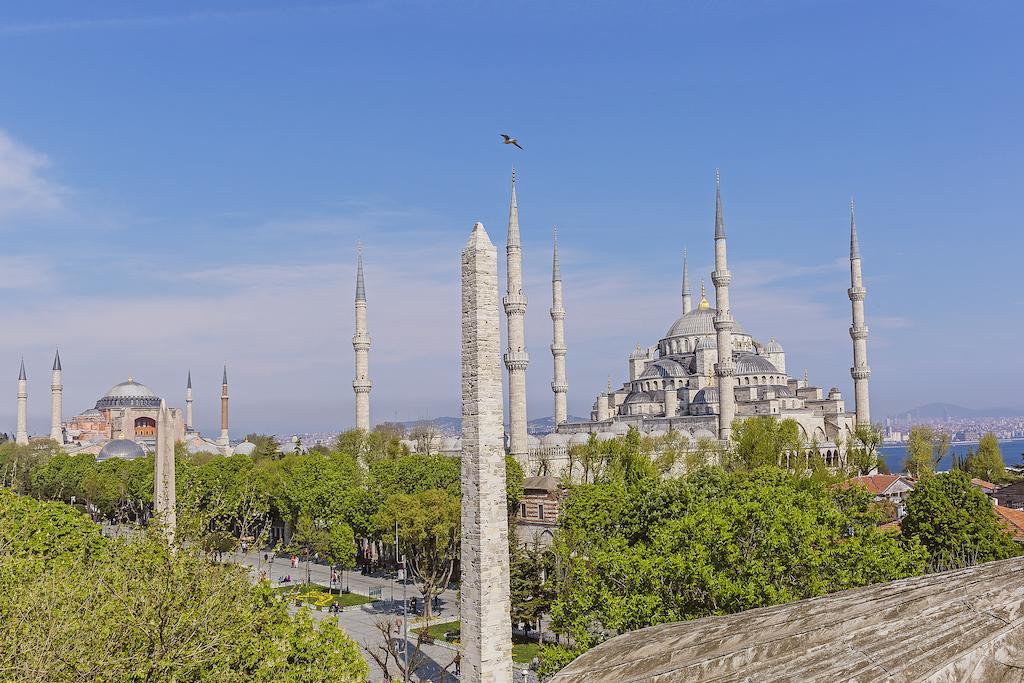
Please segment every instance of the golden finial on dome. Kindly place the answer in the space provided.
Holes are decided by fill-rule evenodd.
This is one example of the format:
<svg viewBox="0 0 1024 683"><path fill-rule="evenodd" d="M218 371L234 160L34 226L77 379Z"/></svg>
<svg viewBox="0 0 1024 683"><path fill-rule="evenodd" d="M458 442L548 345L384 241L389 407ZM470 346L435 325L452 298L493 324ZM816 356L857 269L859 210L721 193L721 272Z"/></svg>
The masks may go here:
<svg viewBox="0 0 1024 683"><path fill-rule="evenodd" d="M710 305L705 295L705 282L702 277L701 286L701 297L698 308L700 310L706 310L710 309Z"/></svg>

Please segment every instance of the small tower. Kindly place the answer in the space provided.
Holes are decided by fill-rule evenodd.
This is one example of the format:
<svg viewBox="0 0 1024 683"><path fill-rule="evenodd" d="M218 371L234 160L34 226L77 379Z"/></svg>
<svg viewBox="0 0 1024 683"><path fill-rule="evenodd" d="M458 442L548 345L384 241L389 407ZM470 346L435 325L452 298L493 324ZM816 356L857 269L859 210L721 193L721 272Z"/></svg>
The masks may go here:
<svg viewBox="0 0 1024 683"><path fill-rule="evenodd" d="M55 357L52 369L51 396L51 423L50 438L63 446L64 438L62 423L62 368L59 353L59 349L55 353Z"/></svg>
<svg viewBox="0 0 1024 683"><path fill-rule="evenodd" d="M187 377L187 381L185 402L186 406L185 427L186 432L190 432L193 431L193 395L191 374L189 369Z"/></svg>
<svg viewBox="0 0 1024 683"><path fill-rule="evenodd" d="M509 452L525 469L528 462L528 441L526 399L526 371L529 360L526 348L524 319L528 301L522 289L522 251L515 186L515 170L513 166L506 253L507 257L507 290L503 302L507 318L508 346L503 358L508 374L509 430Z"/></svg>
<svg viewBox="0 0 1024 683"><path fill-rule="evenodd" d="M27 377L23 358L22 357L18 381L17 408L17 422L15 442L20 445L24 445L28 444L27 422Z"/></svg>
<svg viewBox="0 0 1024 683"><path fill-rule="evenodd" d="M219 445L225 455L230 447L228 402L229 401L228 388L228 381L226 369L226 363L223 369L221 403L221 432L218 441L218 447Z"/></svg>
<svg viewBox="0 0 1024 683"><path fill-rule="evenodd" d="M688 278L688 265L687 252L684 246L683 257L683 268L682 291L682 309L684 315L691 312L691 297Z"/></svg>
<svg viewBox="0 0 1024 683"><path fill-rule="evenodd" d="M355 377L352 384L355 395L356 428L368 432L370 428L370 405L369 396L372 386L368 376L368 353L370 346L370 338L367 331L366 308L366 299L362 255L362 244L358 245L356 289L355 298L355 334L351 342L355 352Z"/></svg>
<svg viewBox="0 0 1024 683"><path fill-rule="evenodd" d="M551 352L553 356L553 380L551 386L554 393L554 423L557 425L567 421L567 391L568 387L565 371L565 358L567 351L564 336L564 323L565 313L562 296L562 284L558 251L557 234L557 228L554 228L553 235L552 306L550 313L553 324L553 342L551 346Z"/></svg>
<svg viewBox="0 0 1024 683"><path fill-rule="evenodd" d="M735 326L731 314L729 298L729 286L731 278L727 263L726 239L720 189L720 175L716 168L715 266L715 271L711 274L715 290L717 312L714 319L718 352L718 362L714 365L719 391L719 439L726 442L731 436L732 423L735 415L734 373L732 332Z"/></svg>
<svg viewBox="0 0 1024 683"><path fill-rule="evenodd" d="M851 375L854 381L856 420L858 425L870 426L869 391L868 382L870 374L867 358L867 350L868 328L865 322L864 303L866 296L866 289L863 285L858 237L855 219L854 204L851 198L850 210L851 214L850 263L851 275L851 285L848 294L852 307L852 322L850 333L853 343L853 365Z"/></svg>

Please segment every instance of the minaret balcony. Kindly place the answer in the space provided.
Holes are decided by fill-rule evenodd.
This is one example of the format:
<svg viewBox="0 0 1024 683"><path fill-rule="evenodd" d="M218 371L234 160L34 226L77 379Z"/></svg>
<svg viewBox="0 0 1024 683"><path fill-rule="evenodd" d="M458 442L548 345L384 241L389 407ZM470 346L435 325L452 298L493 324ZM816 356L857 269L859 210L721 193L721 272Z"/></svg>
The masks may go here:
<svg viewBox="0 0 1024 683"><path fill-rule="evenodd" d="M851 375L854 380L867 380L870 376L871 372L869 367L865 365L859 367L851 368Z"/></svg>
<svg viewBox="0 0 1024 683"><path fill-rule="evenodd" d="M568 389L568 383L560 383L552 382L551 387L554 393L566 393Z"/></svg>
<svg viewBox="0 0 1024 683"><path fill-rule="evenodd" d="M559 309L553 308L550 311L550 316L553 320L557 321L564 320L566 313L564 309L558 308Z"/></svg>
<svg viewBox="0 0 1024 683"><path fill-rule="evenodd" d="M720 362L715 364L714 368L714 372L717 377L726 377L734 375L735 368L734 364L730 362Z"/></svg>
<svg viewBox="0 0 1024 683"><path fill-rule="evenodd" d="M560 345L552 344L550 347L552 354L556 356L564 356L567 352L567 348L564 344Z"/></svg>
<svg viewBox="0 0 1024 683"><path fill-rule="evenodd" d="M527 297L521 293L510 293L503 298L503 305L507 315L520 314L524 314L526 310L528 302Z"/></svg>
<svg viewBox="0 0 1024 683"><path fill-rule="evenodd" d="M508 370L525 370L529 361L529 357L527 351L508 351L503 356L504 362Z"/></svg>
<svg viewBox="0 0 1024 683"><path fill-rule="evenodd" d="M868 329L867 325L859 326L852 325L849 329L851 338L855 340L862 340L868 338Z"/></svg>
<svg viewBox="0 0 1024 683"><path fill-rule="evenodd" d="M357 379L352 381L352 385L355 393L359 394L364 393L370 393L372 386L372 381L365 379Z"/></svg>
<svg viewBox="0 0 1024 683"><path fill-rule="evenodd" d="M848 289L848 296L851 301L861 301L865 300L867 291L865 287L860 286L858 287L852 287Z"/></svg>
<svg viewBox="0 0 1024 683"><path fill-rule="evenodd" d="M717 271L718 270L712 272L711 276L713 284L716 288L721 287L727 287L731 282L731 272L727 270Z"/></svg>

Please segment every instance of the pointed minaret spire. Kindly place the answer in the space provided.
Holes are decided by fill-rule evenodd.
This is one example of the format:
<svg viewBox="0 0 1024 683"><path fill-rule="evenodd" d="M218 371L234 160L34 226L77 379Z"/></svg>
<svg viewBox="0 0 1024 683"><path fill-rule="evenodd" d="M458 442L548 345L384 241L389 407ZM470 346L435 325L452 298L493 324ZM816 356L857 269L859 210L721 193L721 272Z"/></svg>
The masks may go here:
<svg viewBox="0 0 1024 683"><path fill-rule="evenodd" d="M62 421L62 393L63 389L62 380L62 371L59 350L56 350L52 371L51 394L51 423L50 438L59 444L64 445L64 437Z"/></svg>
<svg viewBox="0 0 1024 683"><path fill-rule="evenodd" d="M20 445L25 445L28 443L27 424L27 376L25 368L24 360L22 357L18 381L17 406L17 424L16 429L15 442Z"/></svg>
<svg viewBox="0 0 1024 683"><path fill-rule="evenodd" d="M726 242L720 187L720 174L717 168L715 177L716 191L715 242L715 271L711 274L715 289L717 310L714 320L718 353L718 360L714 368L718 380L719 400L719 440L728 441L731 435L732 423L735 416L735 387L732 332L735 326L731 313L729 295L729 287L732 275L728 269Z"/></svg>
<svg viewBox="0 0 1024 683"><path fill-rule="evenodd" d="M866 289L863 284L860 252L854 213L854 205L851 197L850 269L851 275L851 284L848 294L852 308L852 322L850 333L853 343L853 367L851 367L851 375L854 381L856 421L858 425L870 426L869 392L868 381L870 374L867 358L867 350L868 328L865 322L864 302L866 297Z"/></svg>
<svg viewBox="0 0 1024 683"><path fill-rule="evenodd" d="M524 319L527 306L527 297L523 294L522 265L522 251L515 185L515 170L513 165L506 253L507 289L503 302L507 318L508 343L504 360L508 372L509 424L509 452L526 471L528 464L528 442L526 400L526 370L529 358L526 348Z"/></svg>
<svg viewBox="0 0 1024 683"><path fill-rule="evenodd" d="M186 397L186 413L185 417L186 421L185 427L186 431L193 431L193 399L191 373L189 369L187 376Z"/></svg>
<svg viewBox="0 0 1024 683"><path fill-rule="evenodd" d="M352 384L355 395L355 428L368 432L370 428L370 404L369 397L372 386L368 376L368 353L371 343L368 333L366 312L367 306L363 269L363 248L361 242L357 246L357 277L355 303L355 333L352 339L352 344L355 355L355 376Z"/></svg>
<svg viewBox="0 0 1024 683"><path fill-rule="evenodd" d="M686 248L684 246L683 255L683 269L682 292L682 306L684 315L691 312L691 297L688 276L688 261Z"/></svg>
<svg viewBox="0 0 1024 683"><path fill-rule="evenodd" d="M565 371L565 358L567 351L564 336L564 322L565 314L562 295L562 285L558 253L557 228L553 228L553 235L552 307L549 312L553 323L553 341L551 347L553 358L553 379L551 386L554 393L554 421L556 425L567 421L567 391L568 387Z"/></svg>
<svg viewBox="0 0 1024 683"><path fill-rule="evenodd" d="M224 455L228 455L230 448L228 401L229 403L228 386L228 381L225 361L223 372L222 381L221 410L221 431L218 443Z"/></svg>
<svg viewBox="0 0 1024 683"><path fill-rule="evenodd" d="M716 206L715 229L715 239L725 239L725 229L720 190L720 173L718 168L715 172L716 192Z"/></svg>

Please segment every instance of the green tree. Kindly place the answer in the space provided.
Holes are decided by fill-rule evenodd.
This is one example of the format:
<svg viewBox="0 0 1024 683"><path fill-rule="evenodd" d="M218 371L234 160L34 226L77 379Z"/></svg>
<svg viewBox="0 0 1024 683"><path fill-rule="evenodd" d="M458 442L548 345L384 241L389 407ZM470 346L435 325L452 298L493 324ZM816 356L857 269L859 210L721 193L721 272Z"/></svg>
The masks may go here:
<svg viewBox="0 0 1024 683"><path fill-rule="evenodd" d="M424 601L424 615L429 618L432 614L432 598L445 589L451 577L459 550L459 534L461 511L459 499L439 488L411 494L395 494L389 497L373 517L373 525L377 535L386 543L393 544L396 524L401 554L405 555L410 573L419 582Z"/></svg>
<svg viewBox="0 0 1024 683"><path fill-rule="evenodd" d="M988 432L981 438L977 452L967 458L965 468L971 476L992 482L1000 482L1005 480L1005 466L997 438L992 432Z"/></svg>
<svg viewBox="0 0 1024 683"><path fill-rule="evenodd" d="M523 470L520 464L511 456L505 456L505 462L506 484L507 513L510 521L515 514L524 495L524 483L525 479Z"/></svg>
<svg viewBox="0 0 1024 683"><path fill-rule="evenodd" d="M858 424L851 436L848 446L848 462L855 474L866 475L878 471L883 463L878 454L878 449L882 442L882 433L877 427L867 424Z"/></svg>
<svg viewBox="0 0 1024 683"><path fill-rule="evenodd" d="M1020 548L1000 522L988 497L971 484L970 478L964 471L956 470L946 473L926 476L919 481L907 499L907 513L901 523L903 536L921 543L928 551L933 569L939 570L967 566L983 562L1011 557L1020 554Z"/></svg>
<svg viewBox="0 0 1024 683"><path fill-rule="evenodd" d="M907 454L904 464L906 470L912 477L919 477L934 471L935 465L934 455L936 450L940 448L942 442L940 434L932 427L927 425L917 425L912 427L907 442Z"/></svg>
<svg viewBox="0 0 1024 683"><path fill-rule="evenodd" d="M748 417L734 422L732 435L733 457L733 466L752 469L767 465L778 466L787 466L787 456L801 452L800 433L798 424L792 419L779 420L769 416Z"/></svg>

